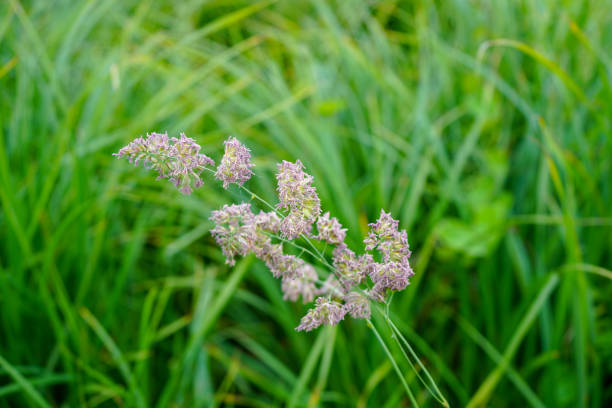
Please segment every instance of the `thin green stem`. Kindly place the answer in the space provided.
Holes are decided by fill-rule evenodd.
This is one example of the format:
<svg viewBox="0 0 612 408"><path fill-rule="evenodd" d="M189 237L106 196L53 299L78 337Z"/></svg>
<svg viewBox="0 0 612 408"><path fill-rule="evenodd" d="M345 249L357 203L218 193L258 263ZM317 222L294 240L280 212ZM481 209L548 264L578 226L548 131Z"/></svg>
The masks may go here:
<svg viewBox="0 0 612 408"><path fill-rule="evenodd" d="M278 239L279 240L305 252L317 259L320 260L320 258L314 253L308 249L290 240L288 240L279 236L275 234L269 233L264 231L264 234L272 238Z"/></svg>
<svg viewBox="0 0 612 408"><path fill-rule="evenodd" d="M328 262L320 251L318 250L307 236L303 234L301 234L301 237L306 240L306 241L314 250L319 256L322 262L326 264L330 269L334 269L332 265Z"/></svg>
<svg viewBox="0 0 612 408"><path fill-rule="evenodd" d="M428 371L422 363L412 348L399 329L395 325L389 317L385 316L387 323L394 333L393 337L396 341L406 359L415 373L417 377L423 384L437 401L441 403L445 407L449 407L448 402L439 389L437 385ZM432 390L424 379L420 375L405 351L404 347L406 347L411 355L424 373L435 391Z"/></svg>
<svg viewBox="0 0 612 408"><path fill-rule="evenodd" d="M416 368L399 341L396 334L392 329L392 337L396 342L406 360L417 377L433 397L444 406L449 406L444 399L440 399L433 390L429 387L427 383L421 376Z"/></svg>
<svg viewBox="0 0 612 408"><path fill-rule="evenodd" d="M419 406L404 377L400 370L398 365L387 346L373 324L370 319L366 320L368 326L374 333L377 339L381 345L392 364L405 389L408 396L413 406L418 408Z"/></svg>
<svg viewBox="0 0 612 408"><path fill-rule="evenodd" d="M256 198L264 204L282 218L285 216L273 206L264 199L250 190L244 186L242 185L238 185L239 187L240 188L252 196L252 198Z"/></svg>
<svg viewBox="0 0 612 408"><path fill-rule="evenodd" d="M385 314L384 314L387 319L389 319L390 307L393 297L395 293L396 292L392 292L389 297L387 301L385 303Z"/></svg>

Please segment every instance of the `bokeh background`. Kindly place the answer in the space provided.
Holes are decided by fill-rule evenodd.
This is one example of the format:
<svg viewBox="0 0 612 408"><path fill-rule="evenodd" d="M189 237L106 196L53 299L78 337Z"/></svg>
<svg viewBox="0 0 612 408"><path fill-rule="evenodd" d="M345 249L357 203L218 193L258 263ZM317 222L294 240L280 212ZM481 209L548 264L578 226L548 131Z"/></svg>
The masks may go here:
<svg viewBox="0 0 612 408"><path fill-rule="evenodd" d="M225 137L235 135L252 149L257 174L247 185L274 203L276 161L301 159L314 177L324 207L349 228L348 243L359 250L362 237L382 207L391 212L408 232L416 275L409 289L394 297L391 313L452 406L600 407L612 405L612 206L612 3L608 1L459 1L350 0L326 1L4 0L0 8L0 407L146 407L275 406L402 407L410 404L387 358L364 322L348 319L337 327L299 334L293 330L309 306L283 302L279 284L259 261L248 258L229 269L208 232L210 211L226 203L249 199L235 189L225 190L212 180L188 197L146 171L110 156L130 140L149 131L185 132L203 146L203 151L218 160ZM397 352L393 349L420 406L438 406Z"/></svg>

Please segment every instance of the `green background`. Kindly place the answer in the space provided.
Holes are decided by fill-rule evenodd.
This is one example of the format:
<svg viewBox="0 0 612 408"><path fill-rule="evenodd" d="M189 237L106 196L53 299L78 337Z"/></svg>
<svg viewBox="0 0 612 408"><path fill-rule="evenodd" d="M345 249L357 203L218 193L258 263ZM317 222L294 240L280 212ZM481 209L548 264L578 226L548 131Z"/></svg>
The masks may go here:
<svg viewBox="0 0 612 408"><path fill-rule="evenodd" d="M209 212L225 203L249 199L234 188L225 191L212 179L190 196L182 196L171 184L110 155L131 140L150 131L187 132L218 162L225 137L233 134L252 149L257 175L246 185L274 203L276 161L301 159L313 177L324 207L349 228L348 243L361 251L361 239L382 208L391 212L408 232L416 275L407 290L394 296L392 315L452 406L600 407L612 405L612 294L612 134L612 3L608 1L409 1L379 0L298 1L6 0L0 3L0 407L103 407L314 406L402 407L409 401L384 352L364 322L347 319L337 327L303 334L293 331L308 306L283 302L279 284L259 261L248 258L229 269L209 233ZM438 406L394 347L400 366L421 406ZM390 342L389 334L376 313L374 321Z"/></svg>

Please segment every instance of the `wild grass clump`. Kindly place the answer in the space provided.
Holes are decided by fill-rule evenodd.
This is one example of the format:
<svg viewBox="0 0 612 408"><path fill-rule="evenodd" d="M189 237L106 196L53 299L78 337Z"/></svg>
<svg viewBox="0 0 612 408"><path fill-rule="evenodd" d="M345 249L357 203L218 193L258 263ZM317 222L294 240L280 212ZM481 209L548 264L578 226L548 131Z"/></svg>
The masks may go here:
<svg viewBox="0 0 612 408"><path fill-rule="evenodd" d="M612 294L612 137L612 30L609 1L508 1L308 0L304 1L0 0L0 407L225 407L407 407L411 402L386 351L363 319L346 318L339 324L301 333L294 330L318 295L308 283L325 275L315 257L271 236L272 244L283 244L283 254L299 256L315 270L303 269L305 283L279 279L253 254L236 256L232 267L212 235L211 213L233 203L250 205L252 214L273 211L235 184L224 188L206 171L179 180L179 187L194 189L190 195L181 194L167 176L161 181L115 161L111 154L146 129L163 129L178 138L182 130L202 146L199 154L221 159L227 135L233 135L250 148L253 175L243 186L276 206L278 162L298 163L312 178L322 209L312 233L329 240L327 256L342 242L357 256L365 252L363 240L383 207L406 230L412 248L410 285L394 296L387 312L397 330L372 306L370 318L420 406L436 406L435 391L408 347L400 348L392 336L410 346L452 407L612 407ZM404 352L433 392L428 392L404 356ZM311 249L300 237L291 241Z"/></svg>
<svg viewBox="0 0 612 408"><path fill-rule="evenodd" d="M201 147L182 133L180 139L169 139L167 134L152 133L136 139L114 155L137 165L140 160L146 167L156 170L161 178L168 178L184 194L192 194L191 180L196 189L204 184L198 175L203 171L208 171L227 188L234 183L272 211L254 214L249 203L225 205L212 213L211 219L215 225L211 232L226 258L226 263L233 266L237 255L244 256L252 254L265 263L274 277L282 280L283 299L295 301L300 295L305 303L312 301L316 293L315 306L302 317L296 331L311 331L323 325L334 326L344 319L347 314L356 319L365 319L389 357L413 405L419 406L395 360L378 332L370 320L372 303L384 305L384 316L407 362L412 365L404 347L410 351L431 382L434 392L422 378L414 366L415 374L442 405L449 406L429 374L389 316L389 308L394 294L405 289L414 273L409 262L411 254L405 229L398 231L399 222L382 210L376 223L369 224L369 233L363 241L366 252L358 256L344 243L347 230L327 212L321 216L321 205L312 176L306 173L300 161L279 163L276 177L279 202L275 207L242 185L253 176L250 150L232 136L224 142L225 152L218 167L214 171L215 161L200 153ZM283 243L296 247L301 255L308 254L319 263L319 268L305 262L303 257L284 253ZM328 245L335 246L331 252L331 263L327 253ZM379 253L376 261L372 252L375 248ZM320 276L320 266L326 269ZM316 223L317 233L311 231Z"/></svg>

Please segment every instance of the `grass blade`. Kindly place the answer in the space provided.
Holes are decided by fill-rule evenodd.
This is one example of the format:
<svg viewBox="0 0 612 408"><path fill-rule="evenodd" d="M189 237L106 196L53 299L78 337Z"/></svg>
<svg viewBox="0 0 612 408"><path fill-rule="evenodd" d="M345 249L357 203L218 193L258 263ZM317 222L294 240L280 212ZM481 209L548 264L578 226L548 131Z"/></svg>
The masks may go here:
<svg viewBox="0 0 612 408"><path fill-rule="evenodd" d="M79 312L84 321L87 323L110 353L113 359L117 365L127 384L131 390L137 407L146 408L146 404L142 395L126 361L118 347L104 328L90 311L85 308L81 308Z"/></svg>
<svg viewBox="0 0 612 408"><path fill-rule="evenodd" d="M51 408L51 406L40 394L34 387L30 381L21 375L17 369L16 369L7 361L0 355L0 366L20 387L24 392L38 407L47 408Z"/></svg>
<svg viewBox="0 0 612 408"><path fill-rule="evenodd" d="M536 298L531 305L515 331L511 339L502 356L502 359L495 369L489 374L467 405L468 408L486 406L491 394L504 373L517 350L522 340L538 315L542 307L552 292L559 282L559 278L557 274L550 274L548 278Z"/></svg>

